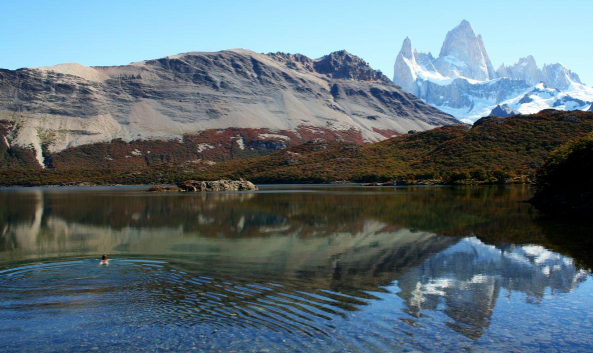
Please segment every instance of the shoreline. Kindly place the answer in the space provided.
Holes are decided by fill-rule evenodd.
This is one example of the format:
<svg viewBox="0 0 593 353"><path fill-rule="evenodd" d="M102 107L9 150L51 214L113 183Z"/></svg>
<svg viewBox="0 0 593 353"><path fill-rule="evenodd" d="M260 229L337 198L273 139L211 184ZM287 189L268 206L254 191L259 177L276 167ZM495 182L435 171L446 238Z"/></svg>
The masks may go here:
<svg viewBox="0 0 593 353"><path fill-rule="evenodd" d="M391 187L395 188L402 187L444 187L467 186L497 186L520 185L527 185L531 186L535 184L531 182L516 182L494 183L483 182L467 183L393 183L389 182L385 183L372 183L350 182L328 183L319 183L313 182L311 183L253 183L257 186L261 186L265 187L272 186L340 186L368 188L387 188ZM144 187L149 188L155 186L171 187L177 185L173 184L110 184L80 185L57 185L0 185L0 190L5 189L27 189L42 188L65 189L71 188L74 189L117 188L139 188Z"/></svg>

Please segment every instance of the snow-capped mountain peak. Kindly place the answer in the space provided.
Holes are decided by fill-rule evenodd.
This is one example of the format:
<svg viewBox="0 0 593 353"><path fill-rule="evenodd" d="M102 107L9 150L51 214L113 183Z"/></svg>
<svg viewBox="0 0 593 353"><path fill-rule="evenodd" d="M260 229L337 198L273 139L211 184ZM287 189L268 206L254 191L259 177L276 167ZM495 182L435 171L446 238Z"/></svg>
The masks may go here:
<svg viewBox="0 0 593 353"><path fill-rule="evenodd" d="M406 38L403 43L400 52L404 57L410 60L413 59L414 54L413 52L412 45L410 37L406 37Z"/></svg>
<svg viewBox="0 0 593 353"><path fill-rule="evenodd" d="M530 55L520 59L515 64L508 66L502 64L498 69L494 70L480 35L476 35L470 23L464 19L457 27L447 33L438 58L415 50L409 37L404 42L395 63L393 81L407 91L419 97L426 102L452 115L465 122L472 122L484 116L496 114L534 113L544 109L577 110L588 110L593 100L593 89L582 84L578 75L559 63L545 65L540 70L534 57Z"/></svg>
<svg viewBox="0 0 593 353"><path fill-rule="evenodd" d="M538 83L542 80L542 72L538 67L534 57L530 55L524 58L520 58L518 62L511 66L507 67L503 64L497 71L498 77L506 77L510 78L514 80L523 80L529 84L534 85Z"/></svg>
<svg viewBox="0 0 593 353"><path fill-rule="evenodd" d="M477 36L468 21L463 20L460 24L448 33L443 44L436 66L441 74L445 76L462 77L478 80L486 80L496 78L495 73L483 43L481 36Z"/></svg>
<svg viewBox="0 0 593 353"><path fill-rule="evenodd" d="M544 65L542 72L542 80L552 87L557 88L564 91L575 84L582 84L578 75L570 70L566 67L558 62L554 64Z"/></svg>

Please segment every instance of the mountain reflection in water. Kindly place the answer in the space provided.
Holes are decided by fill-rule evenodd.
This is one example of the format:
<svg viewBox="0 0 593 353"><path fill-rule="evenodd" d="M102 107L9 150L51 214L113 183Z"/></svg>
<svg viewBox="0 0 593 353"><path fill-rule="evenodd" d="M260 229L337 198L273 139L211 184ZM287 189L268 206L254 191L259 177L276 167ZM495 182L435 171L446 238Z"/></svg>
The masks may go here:
<svg viewBox="0 0 593 353"><path fill-rule="evenodd" d="M13 340L1 348L18 351L22 336L33 325L44 327L43 318L86 325L90 324L84 315L74 317L73 311L117 314L119 325L174 330L168 334L175 338L181 330L226 331L225 338L211 342L213 351L231 343L241 350L249 331L267 332L261 346L294 350L326 349L331 350L378 351L407 349L434 350L436 342L445 350L463 347L494 347L492 341L502 332L492 326L493 321L514 325L503 318L494 321L497 310L513 311L501 300L520 301L511 308L545 306L548 296L569 295L588 282L591 259L558 232L584 234L589 230L578 227L550 227L526 204L517 202L530 197L529 187L442 188L368 188L304 186L292 189L267 187L256 193L153 194L132 188L74 189L9 189L0 191L0 302L0 334ZM528 327L521 338L503 337L503 348L526 341L525 350L537 350L548 341L558 347L586 349L593 347L581 339L592 319L585 314L591 303L579 310L584 325L560 341L554 338L556 330L537 337L538 345L530 345ZM114 259L108 269L99 269L93 259L106 252ZM169 348L188 349L203 336L195 335ZM142 332L141 337L156 339L159 334ZM61 348L87 349L72 342ZM125 350L142 349L128 342ZM555 314L553 305L541 314Z"/></svg>

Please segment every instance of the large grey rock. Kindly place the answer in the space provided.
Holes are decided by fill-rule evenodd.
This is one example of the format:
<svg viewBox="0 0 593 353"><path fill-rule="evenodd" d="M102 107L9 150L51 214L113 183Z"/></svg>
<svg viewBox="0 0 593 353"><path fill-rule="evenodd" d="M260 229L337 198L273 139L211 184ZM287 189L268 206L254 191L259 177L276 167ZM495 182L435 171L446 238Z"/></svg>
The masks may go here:
<svg viewBox="0 0 593 353"><path fill-rule="evenodd" d="M241 191L258 190L257 186L250 182L242 179L238 180L228 180L206 181L200 181L190 180L179 183L178 186L180 191L191 192L223 191Z"/></svg>

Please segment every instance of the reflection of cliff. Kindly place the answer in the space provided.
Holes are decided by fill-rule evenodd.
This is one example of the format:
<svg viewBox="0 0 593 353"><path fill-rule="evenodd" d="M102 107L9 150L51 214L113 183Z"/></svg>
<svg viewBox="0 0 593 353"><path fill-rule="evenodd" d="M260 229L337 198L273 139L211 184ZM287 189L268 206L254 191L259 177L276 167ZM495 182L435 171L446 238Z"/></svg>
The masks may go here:
<svg viewBox="0 0 593 353"><path fill-rule="evenodd" d="M501 290L505 289L509 296L514 292L520 292L525 294L528 302L536 303L542 300L547 289L553 292L571 292L587 278L587 272L574 266L571 259L547 250L540 246L534 245L516 246L512 245L502 248L485 244L475 238L465 238L451 247L431 257L398 278L398 285L402 291L397 294L407 301L407 311L421 323L422 319L421 310L438 310L440 303L445 303L443 311L452 321L446 325L472 339L478 339L488 326Z"/></svg>
<svg viewBox="0 0 593 353"><path fill-rule="evenodd" d="M44 207L43 193L39 190L28 190L19 192L18 196L4 198L0 198L3 206L0 209L0 250L24 246L30 249L34 249L37 238L42 231L43 205Z"/></svg>
<svg viewBox="0 0 593 353"><path fill-rule="evenodd" d="M352 232L338 232L322 237L304 237L299 234L299 226L287 224L286 228L279 227L271 228L266 217L259 228L262 236L241 238L215 237L204 237L197 233L190 233L181 228L125 228L117 230L78 223L69 223L57 217L46 217L43 229L32 227L28 228L21 224L9 228L4 238L9 240L10 247L3 250L10 255L12 260L54 255L65 256L95 256L99 253L122 254L160 257L199 263L211 272L230 273L234 275L249 276L253 273L264 273L271 276L285 276L304 279L314 286L330 289L365 289L374 290L377 286L390 284L396 274L455 243L459 239L452 237L441 237L428 233L411 232L407 229L391 230L384 223L368 221L364 223L361 228Z"/></svg>
<svg viewBox="0 0 593 353"><path fill-rule="evenodd" d="M42 198L45 217L56 216L70 223L75 222L88 225L107 226L112 229L157 227L172 228L182 227L185 231L200 232L205 236L220 234L230 237L261 236L260 226L269 225L268 233L298 225L300 235L313 236L360 229L366 219L373 219L389 225L438 233L456 235L472 232L488 237L503 236L511 240L518 238L537 238L539 232L532 222L533 216L524 211L532 206L516 203L531 197L531 192L526 188L448 188L378 189L327 188L311 187L316 192L284 193L242 193L178 194L156 195L128 188L78 191L66 190L35 190ZM19 200L19 193L2 191L0 195L0 203L7 205L16 205L10 216L11 224L31 218L31 205ZM519 222L525 226L516 227ZM2 217L1 222L8 218Z"/></svg>

